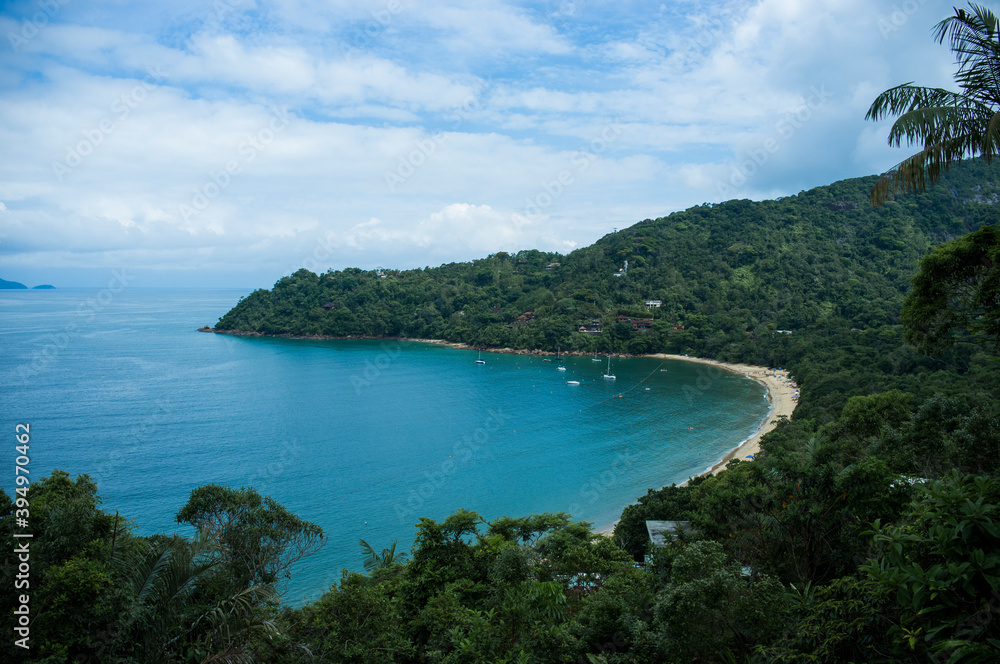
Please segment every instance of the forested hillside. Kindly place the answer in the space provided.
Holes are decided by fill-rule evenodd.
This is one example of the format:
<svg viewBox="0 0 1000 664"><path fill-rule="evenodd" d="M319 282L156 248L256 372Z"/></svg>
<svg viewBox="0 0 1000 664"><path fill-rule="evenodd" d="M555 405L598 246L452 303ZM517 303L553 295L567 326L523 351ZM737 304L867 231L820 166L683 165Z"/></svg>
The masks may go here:
<svg viewBox="0 0 1000 664"><path fill-rule="evenodd" d="M643 221L566 255L527 251L427 269L370 271L349 269L318 275L302 270L277 282L271 291L257 290L220 319L217 328L277 334L398 336L416 338L441 338L492 347L567 349L641 353L657 350L690 351L703 355L765 359L780 352L770 338L776 328L802 333L891 325L898 321L900 305L920 257L932 246L995 220L994 203L1000 193L1000 170L974 162L952 171L943 185L916 196L906 196L875 210L867 201L875 177L847 180L774 201L736 201L696 207L660 219ZM654 321L648 332L615 323L619 315ZM589 326L599 318L606 333L595 335L578 333L581 323ZM643 303L660 299L662 305L649 311ZM615 276L627 260L625 274Z"/></svg>

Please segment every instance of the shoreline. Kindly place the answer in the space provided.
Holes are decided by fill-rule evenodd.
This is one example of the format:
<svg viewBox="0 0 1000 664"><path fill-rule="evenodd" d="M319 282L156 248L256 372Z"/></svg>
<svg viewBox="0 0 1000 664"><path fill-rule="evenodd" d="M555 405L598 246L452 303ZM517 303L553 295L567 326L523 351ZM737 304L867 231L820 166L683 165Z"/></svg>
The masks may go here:
<svg viewBox="0 0 1000 664"><path fill-rule="evenodd" d="M767 390L767 397L771 405L770 411L756 433L734 448L709 469L697 476L710 474L715 475L725 468L726 463L733 458L744 458L749 455L756 455L760 450L760 439L776 427L780 416L790 418L797 404L798 385L790 379L788 369L774 369L741 363L728 363L715 360L666 354L651 354L646 357L681 360L711 365L744 376L764 385ZM686 481L678 486L685 486Z"/></svg>
<svg viewBox="0 0 1000 664"><path fill-rule="evenodd" d="M757 432L732 449L710 468L694 477L719 474L731 459L738 458L745 461L748 456L756 456L760 451L760 439L775 428L781 416L791 418L798 401L798 385L789 378L788 370L781 370L740 363L728 363L712 359L661 353L654 353L642 357L678 360L706 364L747 377L765 386L768 400L771 405L768 415L758 428ZM618 520L613 523L594 530L596 534L611 536ZM685 486L693 478L689 478L677 486Z"/></svg>
<svg viewBox="0 0 1000 664"><path fill-rule="evenodd" d="M286 333L273 334L213 328L206 325L195 330L199 332L219 334L240 337L254 337L328 341L335 340L370 340L393 341L422 343L440 345L461 350L481 350L487 352L522 355L557 356L557 352L535 349L527 349L480 347L460 342L454 342L442 339L432 339L377 335L310 335ZM567 350L558 352L558 356L571 357L591 357L592 353ZM650 355L633 355L626 353L611 353L613 357L623 358L634 357L650 357Z"/></svg>
<svg viewBox="0 0 1000 664"><path fill-rule="evenodd" d="M770 407L768 414L755 433L728 452L710 468L695 477L720 473L731 459L738 458L745 460L748 456L756 456L760 450L760 439L776 427L779 417L791 417L797 404L799 387L789 378L788 371L740 363L728 363L712 359L673 354L659 353L636 355L617 353L614 357L640 357L675 360L709 365L749 378L765 386ZM270 335L257 332L247 332L232 330L218 330L207 325L197 331L245 337L264 337L315 340L345 340L356 339L408 341L441 345L460 350L480 350L476 347L468 344L440 339L428 339L363 335L332 336L324 335L302 335L286 334ZM485 348L486 352L525 355L557 355L551 351L504 348ZM610 536L617 521L594 530L595 533ZM565 356L589 356L592 354L579 351L568 351L558 354ZM685 486L691 478L678 485Z"/></svg>

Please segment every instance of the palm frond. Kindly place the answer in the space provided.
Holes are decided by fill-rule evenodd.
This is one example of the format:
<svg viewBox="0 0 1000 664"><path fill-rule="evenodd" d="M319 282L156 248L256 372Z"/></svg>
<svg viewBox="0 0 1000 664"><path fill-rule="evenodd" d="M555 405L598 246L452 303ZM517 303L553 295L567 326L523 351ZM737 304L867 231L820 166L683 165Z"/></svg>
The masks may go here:
<svg viewBox="0 0 1000 664"><path fill-rule="evenodd" d="M937 24L935 37L940 44L948 39L951 50L955 53L959 70L956 75L956 80L968 96L988 105L1000 104L1000 46L997 18L991 11L981 6L970 4L971 11L956 8L954 15Z"/></svg>
<svg viewBox="0 0 1000 664"><path fill-rule="evenodd" d="M882 93L874 100L865 117L866 120L879 121L887 117L899 115L917 109L928 107L957 107L967 104L967 100L963 95L940 88L933 88L916 86L911 83L906 83L891 88Z"/></svg>
<svg viewBox="0 0 1000 664"><path fill-rule="evenodd" d="M963 145L962 139L958 138L944 144L931 145L904 160L882 175L873 187L869 197L873 206L879 206L898 192L921 192L928 186L933 186L950 166L961 161Z"/></svg>
<svg viewBox="0 0 1000 664"><path fill-rule="evenodd" d="M390 548L384 548L380 554L375 551L364 539L360 539L359 542L365 555L365 559L363 565L366 571L370 572L381 567L387 567L394 563L404 561L407 555L405 552L397 554L396 551L397 541L393 542Z"/></svg>
<svg viewBox="0 0 1000 664"><path fill-rule="evenodd" d="M1000 23L989 9L970 3L969 10L955 8L955 14L936 25L935 39L941 44L947 39L959 66L956 76L961 92L903 84L885 91L874 100L866 115L866 120L878 121L893 116L898 117L889 130L888 144L898 148L904 143L922 145L921 151L902 161L880 177L870 194L872 205L877 206L899 191L919 191L937 182L943 171L964 159L981 156L988 164L1000 151Z"/></svg>

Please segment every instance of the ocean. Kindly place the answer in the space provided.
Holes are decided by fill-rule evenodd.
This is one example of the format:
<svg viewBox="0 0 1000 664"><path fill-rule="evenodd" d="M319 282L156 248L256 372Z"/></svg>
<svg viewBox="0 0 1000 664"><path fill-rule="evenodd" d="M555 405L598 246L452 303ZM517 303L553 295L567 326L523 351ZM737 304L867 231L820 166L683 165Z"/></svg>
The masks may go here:
<svg viewBox="0 0 1000 664"><path fill-rule="evenodd" d="M237 337L196 332L228 311L246 291L110 288L102 290L0 291L0 415L8 436L0 487L13 495L16 423L31 423L30 471L33 481L58 469L95 478L105 509L128 517L139 534L182 531L174 517L196 487L209 483L252 487L323 528L329 539L320 552L298 563L285 587L285 602L295 606L316 599L340 579L342 569L362 570L361 537L379 551L397 541L397 550L409 550L420 516L441 520L459 507L476 511L486 518L564 511L603 528L618 518L623 507L648 491L699 474L756 431L770 409L763 386L745 377L693 363L649 358L611 359L615 381L603 379L607 358L566 357L566 372L540 356L482 353L485 365L476 364L477 352L412 341L345 340L321 341Z"/></svg>

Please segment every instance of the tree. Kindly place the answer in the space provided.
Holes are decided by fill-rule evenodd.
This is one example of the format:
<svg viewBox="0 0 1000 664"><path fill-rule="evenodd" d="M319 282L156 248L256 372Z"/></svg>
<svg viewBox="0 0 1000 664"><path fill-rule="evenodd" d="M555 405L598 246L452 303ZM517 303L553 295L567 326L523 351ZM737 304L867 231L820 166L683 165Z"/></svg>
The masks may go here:
<svg viewBox="0 0 1000 664"><path fill-rule="evenodd" d="M898 623L890 629L889 635L903 651L911 650L924 661L931 655L938 661L996 662L1000 653L1000 623L995 619L1000 591L1000 505L1000 491L992 478L953 473L920 487L908 513L898 523L884 526L876 520L873 539L880 554L862 569L869 578L895 596L900 614Z"/></svg>
<svg viewBox="0 0 1000 664"><path fill-rule="evenodd" d="M370 572L375 569L388 567L396 563L404 563L407 555L405 552L397 554L396 551L397 542L395 540L390 548L384 548L381 553L376 552L374 548L363 539L359 539L359 543L362 548L364 556L364 561L363 565L366 571Z"/></svg>
<svg viewBox="0 0 1000 664"><path fill-rule="evenodd" d="M194 489L189 500L176 516L178 523L190 523L200 531L215 537L228 552L230 569L235 582L245 587L272 583L289 576L289 570L294 562L317 551L323 545L323 530L317 525L301 519L270 498L262 496L252 488L234 489L212 484Z"/></svg>
<svg viewBox="0 0 1000 664"><path fill-rule="evenodd" d="M955 8L955 14L939 23L934 31L939 44L948 38L958 66L955 78L962 92L904 84L889 89L878 96L869 109L865 119L876 121L892 116L899 116L890 129L888 144L899 147L905 138L907 144L922 143L924 149L899 163L879 179L869 195L872 204L878 206L898 191L922 191L926 184L934 185L940 178L941 172L963 159L980 155L989 163L1000 149L1000 85L996 77L1000 67L1000 36L997 19L989 9L970 3L970 11Z"/></svg>
<svg viewBox="0 0 1000 664"><path fill-rule="evenodd" d="M26 547L31 577L16 579L23 553L6 556L0 564L0 581L9 591L0 594L0 608L4 612L3 627L11 635L18 618L14 613L21 595L29 595L31 609L30 652L22 653L28 662L106 660L102 655L109 652L112 631L127 600L115 577L112 558L136 544L125 519L101 510L96 484L86 475L78 475L74 481L65 471L53 470L49 476L33 482L27 492L34 537ZM15 532L15 504L0 489L0 529L5 533ZM25 500L21 493L15 493L15 499Z"/></svg>
<svg viewBox="0 0 1000 664"><path fill-rule="evenodd" d="M272 585L256 585L244 588L228 585L228 592L212 597L204 595L205 586L219 587L214 578L220 571L224 559L217 541L200 533L194 540L186 540L180 537L155 537L121 560L125 584L133 600L132 605L119 619L120 647L124 656L138 656L145 662L166 664L177 661L222 662L237 664L255 661L250 652L251 646L258 636L269 637L277 631L264 605L275 600Z"/></svg>
<svg viewBox="0 0 1000 664"><path fill-rule="evenodd" d="M943 244L925 256L913 281L913 290L905 300L902 311L906 340L924 351L936 351L953 344L957 335L964 335L968 340L990 343L993 353L1000 351L1000 229L996 226L983 226L978 231Z"/></svg>
<svg viewBox="0 0 1000 664"><path fill-rule="evenodd" d="M416 646L405 634L404 617L405 600L400 590L400 575L390 574L373 578L345 570L339 585L335 586L318 600L296 611L288 612L285 616L289 638L283 650L272 652L273 657L261 661L296 663L338 662L357 664L386 664L416 661Z"/></svg>
<svg viewBox="0 0 1000 664"><path fill-rule="evenodd" d="M738 564L727 557L720 543L712 541L699 541L690 545L673 560L670 571L670 583L659 593L654 612L653 625L662 635L670 661L683 662L709 661L726 650L740 654L748 654L755 644L767 641L779 632L785 599L780 582L768 576L745 574Z"/></svg>

